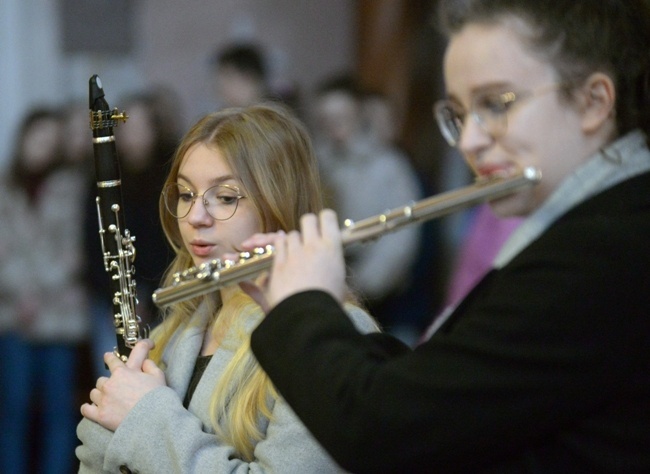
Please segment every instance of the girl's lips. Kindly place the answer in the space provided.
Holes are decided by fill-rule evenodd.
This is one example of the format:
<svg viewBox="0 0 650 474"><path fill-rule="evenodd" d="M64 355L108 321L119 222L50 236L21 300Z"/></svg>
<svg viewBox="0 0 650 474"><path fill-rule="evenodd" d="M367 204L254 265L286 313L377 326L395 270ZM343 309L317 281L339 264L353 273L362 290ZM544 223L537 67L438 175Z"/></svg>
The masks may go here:
<svg viewBox="0 0 650 474"><path fill-rule="evenodd" d="M496 178L506 178L512 175L514 170L508 166L483 166L477 169L481 178L489 179Z"/></svg>
<svg viewBox="0 0 650 474"><path fill-rule="evenodd" d="M193 254L199 257L205 257L210 256L216 246L211 244L206 244L192 243L190 245Z"/></svg>

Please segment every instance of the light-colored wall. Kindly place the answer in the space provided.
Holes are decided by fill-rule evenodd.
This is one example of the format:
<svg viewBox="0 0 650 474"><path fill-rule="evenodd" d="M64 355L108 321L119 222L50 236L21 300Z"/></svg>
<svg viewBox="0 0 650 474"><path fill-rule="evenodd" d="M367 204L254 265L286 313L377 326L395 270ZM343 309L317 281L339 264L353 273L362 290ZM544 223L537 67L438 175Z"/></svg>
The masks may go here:
<svg viewBox="0 0 650 474"><path fill-rule="evenodd" d="M58 96L64 85L57 60L60 56L56 41L58 30L55 5L52 0L1 0L0 5L0 110L2 114L0 121L0 166L13 148L13 139L17 125L26 109L32 105L50 101Z"/></svg>
<svg viewBox="0 0 650 474"><path fill-rule="evenodd" d="M110 106L119 106L118 97L153 84L169 87L179 93L181 121L185 127L215 105L214 92L207 60L216 47L236 39L257 39L268 53L274 82L297 82L308 105L311 92L318 81L328 74L352 67L355 62L355 0L169 0L139 0L133 4L134 48L130 54L117 56L104 53L64 53L62 43L62 23L57 0L1 0L0 5L0 108L3 112L4 126L0 126L0 165L5 162L13 143L16 127L26 110L36 104L65 104L72 100L87 101L89 76L96 73L101 76Z"/></svg>

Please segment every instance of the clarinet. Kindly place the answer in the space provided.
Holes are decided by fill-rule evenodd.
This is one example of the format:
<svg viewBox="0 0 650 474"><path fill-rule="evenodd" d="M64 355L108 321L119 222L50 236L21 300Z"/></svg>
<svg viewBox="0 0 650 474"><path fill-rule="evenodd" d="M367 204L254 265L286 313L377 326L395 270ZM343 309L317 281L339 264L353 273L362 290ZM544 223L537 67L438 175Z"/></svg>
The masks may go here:
<svg viewBox="0 0 650 474"><path fill-rule="evenodd" d="M140 327L140 319L135 312L137 303L134 261L135 257L134 236L125 228L121 189L120 170L113 129L120 121L125 122L128 117L124 112L119 113L117 108L110 110L102 87L101 79L94 74L89 81L90 128L93 132L93 143L97 190L96 201L101 245L104 267L110 278L110 293L112 297L113 313L117 342L114 352L122 361L126 361L136 342L146 336L146 330Z"/></svg>

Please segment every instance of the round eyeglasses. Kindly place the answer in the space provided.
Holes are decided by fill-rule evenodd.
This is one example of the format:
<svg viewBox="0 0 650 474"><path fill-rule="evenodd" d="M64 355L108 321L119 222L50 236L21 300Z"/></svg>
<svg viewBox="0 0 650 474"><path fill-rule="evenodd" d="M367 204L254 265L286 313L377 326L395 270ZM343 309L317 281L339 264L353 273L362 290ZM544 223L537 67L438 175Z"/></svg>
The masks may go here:
<svg viewBox="0 0 650 474"><path fill-rule="evenodd" d="M181 184L170 184L165 187L162 192L163 197L167 211L174 217L178 219L182 219L188 215L195 201L200 198L208 214L216 220L228 220L235 214L240 200L245 197L236 186L228 185L217 185L209 188L202 194L197 194L187 187Z"/></svg>
<svg viewBox="0 0 650 474"><path fill-rule="evenodd" d="M486 133L493 137L499 137L507 131L507 113L515 103L524 99L535 97L547 92L553 91L566 85L563 83L555 83L530 91L521 93L509 92L488 92L474 96L470 104L469 115ZM443 136L450 146L458 146L467 114L464 108L453 100L445 99L434 103L434 115L440 130Z"/></svg>

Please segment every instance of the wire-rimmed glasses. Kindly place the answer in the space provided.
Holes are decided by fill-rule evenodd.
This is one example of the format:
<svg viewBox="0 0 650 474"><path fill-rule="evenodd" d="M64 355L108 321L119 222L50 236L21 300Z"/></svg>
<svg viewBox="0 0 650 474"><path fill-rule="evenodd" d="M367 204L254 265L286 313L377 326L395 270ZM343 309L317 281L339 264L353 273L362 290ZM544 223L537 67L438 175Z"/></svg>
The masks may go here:
<svg viewBox="0 0 650 474"><path fill-rule="evenodd" d="M511 91L505 92L487 92L476 95L472 98L469 110L469 115L486 133L495 138L504 134L507 129L507 113L515 103L530 98L552 91L564 86L564 83L554 83L530 91L516 93ZM466 118L467 112L458 102L448 99L438 100L434 105L434 115L443 136L450 146L458 146Z"/></svg>
<svg viewBox="0 0 650 474"><path fill-rule="evenodd" d="M163 189L162 193L167 211L174 217L178 219L182 219L188 215L195 201L200 198L208 214L216 220L228 220L234 215L237 209L239 201L247 196L242 195L238 187L231 185L223 184L210 187L202 194L197 194L185 185L179 184L170 184Z"/></svg>

